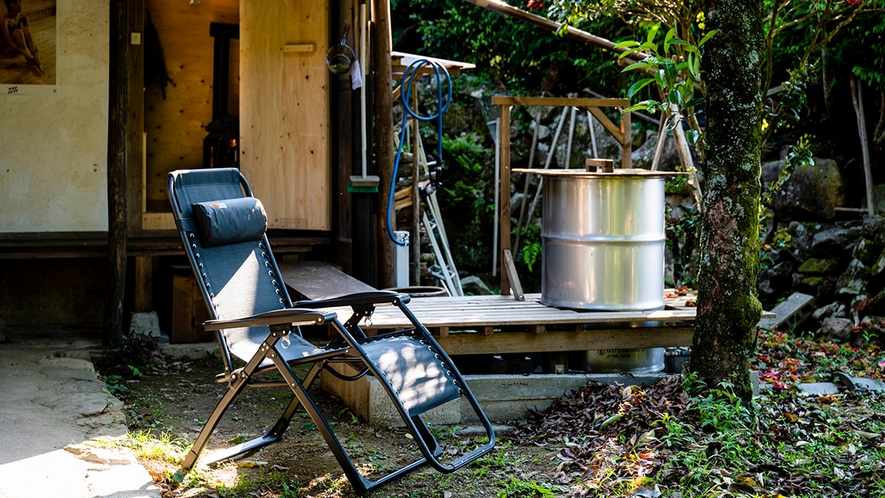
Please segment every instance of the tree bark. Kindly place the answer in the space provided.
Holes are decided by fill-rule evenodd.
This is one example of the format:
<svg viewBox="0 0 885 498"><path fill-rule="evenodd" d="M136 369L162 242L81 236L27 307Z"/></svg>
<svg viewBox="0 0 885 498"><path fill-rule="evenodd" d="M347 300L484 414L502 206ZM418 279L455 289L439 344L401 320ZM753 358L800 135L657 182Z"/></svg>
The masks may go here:
<svg viewBox="0 0 885 498"><path fill-rule="evenodd" d="M761 86L763 52L763 4L761 0L707 0L705 7L709 27L720 31L705 46L704 60L708 124L706 134L708 153L703 166L706 180L705 205L701 226L698 290L698 314L689 369L711 388L728 381L733 387L734 393L749 404L752 394L749 372L749 357L752 352L756 326L761 316L761 305L756 296L756 280L759 269L758 222L760 199Z"/></svg>

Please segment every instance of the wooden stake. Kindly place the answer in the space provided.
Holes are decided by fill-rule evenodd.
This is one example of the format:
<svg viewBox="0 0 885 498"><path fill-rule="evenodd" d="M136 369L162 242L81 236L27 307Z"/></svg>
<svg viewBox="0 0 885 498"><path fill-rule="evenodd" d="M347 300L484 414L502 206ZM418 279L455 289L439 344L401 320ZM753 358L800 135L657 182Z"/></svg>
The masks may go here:
<svg viewBox="0 0 885 498"><path fill-rule="evenodd" d="M869 149L868 145L863 104L862 85L858 84L855 76L851 73L850 78L851 95L857 118L858 131L861 143L863 164L867 199L867 210L870 215L877 215L878 211L870 165Z"/></svg>

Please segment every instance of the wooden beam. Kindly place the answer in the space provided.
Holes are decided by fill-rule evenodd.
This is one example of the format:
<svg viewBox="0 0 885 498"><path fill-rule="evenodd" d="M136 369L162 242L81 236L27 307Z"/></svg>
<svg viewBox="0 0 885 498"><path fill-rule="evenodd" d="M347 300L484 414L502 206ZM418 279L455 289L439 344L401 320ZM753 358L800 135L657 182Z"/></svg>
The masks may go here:
<svg viewBox="0 0 885 498"><path fill-rule="evenodd" d="M570 106L579 107L628 107L630 103L629 99L613 98L568 98L546 97L524 97L502 96L494 96L492 99L492 105L531 106L543 106L566 107Z"/></svg>
<svg viewBox="0 0 885 498"><path fill-rule="evenodd" d="M389 198L393 193L390 188L394 160L393 135L392 94L390 90L392 86L391 61L392 41L390 37L390 0L373 0L372 11L372 61L374 69L375 137L375 156L381 181L378 207L381 221L379 228L381 233L378 237L378 287L383 288L394 287L394 244L387 235L387 228L390 221L387 216L386 210Z"/></svg>
<svg viewBox="0 0 885 498"><path fill-rule="evenodd" d="M153 274L153 264L154 258L147 256L135 257L135 295L134 312L149 312L153 310L152 299L153 282L152 278Z"/></svg>
<svg viewBox="0 0 885 498"><path fill-rule="evenodd" d="M440 344L449 355L486 354L501 354L535 352L557 352L605 349L650 348L691 345L694 331L693 327L652 327L648 328L589 330L577 332L572 331L537 333L515 332L498 332L492 335L461 333L450 333L437 339Z"/></svg>
<svg viewBox="0 0 885 498"><path fill-rule="evenodd" d="M597 107L588 107L587 109L619 143L623 145L625 136L619 127L613 122Z"/></svg>
<svg viewBox="0 0 885 498"><path fill-rule="evenodd" d="M129 14L133 7L127 0L111 0L110 7L109 109L107 171L108 219L108 268L106 292L106 304L104 309L102 342L105 347L119 347L123 339L123 309L125 301L127 224L126 183L129 81Z"/></svg>
<svg viewBox="0 0 885 498"><path fill-rule="evenodd" d="M511 207L510 188L511 180L510 169L510 104L496 104L495 100L499 97L493 97L493 104L500 105L500 122L498 127L500 154L500 174L499 179L500 183L499 194L499 235L500 239L499 248L501 256L499 260L501 280L501 294L505 296L510 295L510 280L507 273L506 261L503 255L511 249L510 231L511 217Z"/></svg>
<svg viewBox="0 0 885 498"><path fill-rule="evenodd" d="M143 234L142 219L144 200L144 161L145 157L144 114L144 2L135 2L128 14L132 20L129 29L127 68L129 84L127 114L127 148L126 159L127 183L126 187L127 197L127 215L128 235L137 237Z"/></svg>
<svg viewBox="0 0 885 498"><path fill-rule="evenodd" d="M632 143L631 112L627 112L622 114L621 118L620 129L622 137L621 143L622 145L622 157L621 168L626 169L632 168Z"/></svg>

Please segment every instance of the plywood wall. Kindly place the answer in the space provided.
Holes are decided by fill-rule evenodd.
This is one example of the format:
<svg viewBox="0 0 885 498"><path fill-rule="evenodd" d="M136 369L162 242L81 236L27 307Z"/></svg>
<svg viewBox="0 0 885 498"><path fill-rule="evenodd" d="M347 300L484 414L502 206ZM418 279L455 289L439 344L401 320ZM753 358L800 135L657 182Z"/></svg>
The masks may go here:
<svg viewBox="0 0 885 498"><path fill-rule="evenodd" d="M214 41L209 32L211 22L239 24L239 0L209 0L193 5L184 0L149 0L147 7L152 21L157 30L165 58L166 68L171 82L167 84L165 99L159 87L149 85L145 94L145 128L147 144L145 186L147 211L164 211L169 209L165 189L168 172L176 169L201 167L203 140L207 134L205 127L212 119L212 96ZM234 39L231 44L231 88L229 113L236 116L238 112L238 42Z"/></svg>
<svg viewBox="0 0 885 498"><path fill-rule="evenodd" d="M329 37L329 19L328 2L292 0L241 0L240 61L241 65L240 98L240 168L249 180L257 197L261 198L267 210L270 228L325 230L332 229L330 148L329 133L329 90L330 74L324 63ZM286 51L286 45L308 48L312 43L313 49L304 51Z"/></svg>

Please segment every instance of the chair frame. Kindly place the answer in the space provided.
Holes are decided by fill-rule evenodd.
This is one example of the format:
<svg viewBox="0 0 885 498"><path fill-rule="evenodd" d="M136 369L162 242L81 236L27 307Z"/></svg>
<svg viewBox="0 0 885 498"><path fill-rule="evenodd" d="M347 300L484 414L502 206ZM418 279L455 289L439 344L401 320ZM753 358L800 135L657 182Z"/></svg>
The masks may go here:
<svg viewBox="0 0 885 498"><path fill-rule="evenodd" d="M282 289L283 307L254 315L235 319L218 319L206 285L199 285L212 319L203 324L205 330L215 332L222 358L224 372L217 377L229 387L208 419L187 455L181 468L188 471L198 462L209 464L236 457L280 440L298 408L302 406L318 429L356 492L363 494L426 464L443 473L449 473L490 452L495 446L495 434L490 422L451 359L406 305L410 299L408 295L385 291L366 292L322 300L292 302L283 284ZM323 370L346 381L357 380L371 373L383 386L417 445L422 457L408 465L376 480L370 480L359 472L307 390ZM411 336L430 349L448 370L461 396L468 401L488 436L488 442L449 462L440 461L442 450L420 413L411 413L397 396L396 390L378 364L371 361L364 347L375 341L384 341L403 336ZM292 391L293 397L278 419L262 436L200 458L201 454L228 407L245 387L284 386ZM292 335L301 338L300 326L328 325L337 334L323 352L289 361L284 360L281 349ZM191 171L182 170L169 173L167 188L175 219L187 256L198 282L202 284L199 257L190 241L195 231L192 220L185 219L176 181ZM254 327L266 326L270 331L255 353L242 367L235 367L224 332L226 328ZM396 306L413 325L410 329L369 337L359 325L363 319L371 316L377 306ZM238 170L218 168L218 175L228 178L237 177L243 197L254 197L244 176ZM270 243L265 232L259 243L269 255L270 271L283 283L282 276L272 255ZM346 376L329 367L333 362L355 365L359 374ZM275 370L282 376L282 382L260 382L252 377ZM335 314L325 309L351 307L352 315L343 325ZM293 366L313 364L302 379L295 374Z"/></svg>

